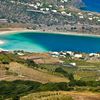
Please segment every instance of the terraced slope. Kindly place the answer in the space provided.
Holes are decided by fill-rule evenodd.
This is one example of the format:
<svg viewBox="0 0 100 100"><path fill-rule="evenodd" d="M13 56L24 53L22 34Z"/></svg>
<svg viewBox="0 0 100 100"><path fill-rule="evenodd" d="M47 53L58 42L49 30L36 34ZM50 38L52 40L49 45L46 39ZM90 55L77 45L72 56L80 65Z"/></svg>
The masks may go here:
<svg viewBox="0 0 100 100"><path fill-rule="evenodd" d="M7 72L1 74L0 79L1 80L12 80L10 81L15 80L19 80L17 79L25 80L29 80L36 81L44 83L51 82L67 82L68 81L67 78L62 77L49 74L49 73L42 72L31 68L25 66L25 65L14 62L13 62L11 63L10 63L8 67L9 67L9 71L5 71Z"/></svg>
<svg viewBox="0 0 100 100"><path fill-rule="evenodd" d="M58 92L47 92L33 93L28 95L21 98L21 100L100 100L100 94L90 93L91 92L86 93L88 92L83 93L77 92L66 92L60 91Z"/></svg>

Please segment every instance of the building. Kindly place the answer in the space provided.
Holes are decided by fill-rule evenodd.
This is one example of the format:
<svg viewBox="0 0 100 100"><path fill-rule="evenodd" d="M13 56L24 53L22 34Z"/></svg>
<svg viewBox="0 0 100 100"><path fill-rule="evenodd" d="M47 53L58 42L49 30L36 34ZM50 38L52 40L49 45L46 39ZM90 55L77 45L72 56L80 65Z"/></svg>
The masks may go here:
<svg viewBox="0 0 100 100"><path fill-rule="evenodd" d="M74 57L77 58L82 58L83 57L82 54L75 54Z"/></svg>
<svg viewBox="0 0 100 100"><path fill-rule="evenodd" d="M67 51L66 54L70 54L68 55L73 56L74 53L71 51Z"/></svg>
<svg viewBox="0 0 100 100"><path fill-rule="evenodd" d="M7 23L9 21L6 19L0 19L0 23Z"/></svg>
<svg viewBox="0 0 100 100"><path fill-rule="evenodd" d="M100 55L100 54L94 53L90 53L89 56L91 57L95 56L99 57Z"/></svg>
<svg viewBox="0 0 100 100"><path fill-rule="evenodd" d="M68 64L75 67L76 65L76 63L70 63Z"/></svg>

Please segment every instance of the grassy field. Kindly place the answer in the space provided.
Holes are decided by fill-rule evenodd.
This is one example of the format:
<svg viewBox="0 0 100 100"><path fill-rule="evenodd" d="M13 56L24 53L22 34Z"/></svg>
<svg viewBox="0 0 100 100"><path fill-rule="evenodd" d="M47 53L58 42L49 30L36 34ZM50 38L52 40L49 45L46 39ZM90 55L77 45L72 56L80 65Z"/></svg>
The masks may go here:
<svg viewBox="0 0 100 100"><path fill-rule="evenodd" d="M76 68L71 67L73 68L65 67L64 69L69 72L72 72L73 73L76 80L80 80L79 79L87 81L92 80L100 80L100 62L89 62L82 60L77 59L79 60L72 59L64 58L61 60L63 60L65 64L72 63L72 62L76 63Z"/></svg>
<svg viewBox="0 0 100 100"><path fill-rule="evenodd" d="M1 68L0 69L0 78L1 76L0 80L5 79L9 80L20 79L26 79L35 80L41 82L59 82L64 81L62 82L68 81L68 77L63 77L65 76L61 73L56 72L54 71L58 68L62 68L65 71L69 73L73 74L74 78L77 80L81 79L82 80L100 80L100 62L89 62L79 59L77 60L69 58L65 57L67 58L62 58L58 59L57 57L57 61L60 60L64 61L64 64L38 64L36 68L35 64L29 61L19 58L18 55L14 54L10 54L10 53L8 54L0 54L0 61L5 64L0 64ZM33 54L27 53L27 56L25 57L33 57L37 56L41 57L42 56L47 59L51 59L50 58L48 54L47 55L41 54ZM74 63L72 62L76 63L76 67L68 67L67 65L70 63ZM3 71L2 66L6 66L10 69L8 70L4 70ZM6 74L6 75L4 74L5 72ZM48 57L46 56L48 55ZM66 66L64 66L65 64ZM34 76L36 77L33 77Z"/></svg>
<svg viewBox="0 0 100 100"><path fill-rule="evenodd" d="M49 74L49 73L36 70L37 69L30 68L22 64L20 64L16 62L11 62L8 67L9 67L9 70L5 71L5 73L2 73L0 77L3 77L1 78L0 79L3 80L11 80L9 81L14 80L19 80L17 79L25 80L29 80L36 81L44 83L51 82L66 82L69 80L67 78L55 75Z"/></svg>
<svg viewBox="0 0 100 100"><path fill-rule="evenodd" d="M99 68L100 67L91 65L87 66L89 65L81 66L80 65L76 67L69 67L61 65L47 65L43 64L45 65L40 65L39 67L40 69L39 70L47 72L54 75L62 76L62 74L61 73L57 73L54 71L58 68L61 68L65 70L66 72L71 73L73 74L75 79L77 80L81 79L82 80L87 80L85 81L90 80L99 80L100 79L100 75Z"/></svg>
<svg viewBox="0 0 100 100"><path fill-rule="evenodd" d="M88 92L80 93L82 92L67 92L61 91L55 92L57 91L53 92L47 92L33 93L23 97L21 97L21 100L100 100L100 94L96 94Z"/></svg>
<svg viewBox="0 0 100 100"><path fill-rule="evenodd" d="M62 64L37 64L32 60L30 60L19 58L19 56L15 54L0 54L0 88L2 95L0 95L0 99L0 100L4 100L4 98L13 98L13 92L15 97L18 96L22 97L21 98L21 100L100 100L97 98L100 98L100 94L98 95L94 94L96 93L98 93L96 94L100 93L100 63L98 62L89 62L82 60L78 60L66 58L62 59L63 58L57 59L65 62ZM95 92L91 96L91 93L87 95L86 94L88 93L82 94L81 93L81 92L90 91ZM34 85L40 84L39 86L34 89L33 81L38 82ZM72 62L76 63L76 66L68 66L69 63L74 63ZM69 92L63 92L65 91L71 91ZM71 92L73 91L79 91L77 92ZM2 80L6 80L7 81L2 81ZM48 91L52 91L53 92L48 92ZM33 82L28 82L31 81ZM3 99L1 99L2 98L3 96Z"/></svg>

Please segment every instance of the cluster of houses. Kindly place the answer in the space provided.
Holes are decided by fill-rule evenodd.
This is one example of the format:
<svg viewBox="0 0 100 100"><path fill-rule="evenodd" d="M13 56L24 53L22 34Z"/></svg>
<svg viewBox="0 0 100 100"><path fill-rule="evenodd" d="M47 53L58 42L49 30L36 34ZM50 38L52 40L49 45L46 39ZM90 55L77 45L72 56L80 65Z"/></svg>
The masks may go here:
<svg viewBox="0 0 100 100"><path fill-rule="evenodd" d="M71 51L61 52L63 51L59 52L49 52L52 57L62 57L66 58L68 56L75 58L82 58L84 56L80 53L76 53Z"/></svg>
<svg viewBox="0 0 100 100"><path fill-rule="evenodd" d="M91 22L96 24L100 24L100 16L97 15L89 12L83 13L85 12L79 12L81 11L74 13L73 11L69 11L65 9L67 8L63 5L58 5L60 6L56 5L56 6L49 4L45 6L38 2L35 4L27 4L30 8L31 10L28 9L27 11L39 12L45 14L51 13L60 14L70 18L72 18L76 19L73 17L77 16L76 20L77 18L78 20L76 21L88 20L89 23L91 23ZM61 0L61 2L65 1L63 2L68 2L68 0Z"/></svg>
<svg viewBox="0 0 100 100"><path fill-rule="evenodd" d="M51 56L55 58L59 58L59 57L66 58L66 57L71 57L73 60L75 57L76 59L85 59L86 57L91 58L91 57L97 57L100 58L100 53L80 53L80 52L73 52L73 51L61 51L61 52L52 52L51 51L47 53L48 54ZM0 48L0 53L2 53L2 52L6 52L6 53L14 53L20 56L24 56L27 53L21 50L18 50L18 51L9 51L9 50L4 50L4 49ZM42 54L42 53L39 53L39 54ZM31 53L34 54L34 53ZM43 53L44 54L44 53ZM46 53L45 53L46 54Z"/></svg>
<svg viewBox="0 0 100 100"><path fill-rule="evenodd" d="M6 19L0 19L0 23L7 23L9 21Z"/></svg>
<svg viewBox="0 0 100 100"><path fill-rule="evenodd" d="M90 21L94 21L94 20L98 22L100 22L100 16L98 16L94 14L89 12L84 14L84 13L79 12L77 15L78 15L79 19L85 19L86 18Z"/></svg>
<svg viewBox="0 0 100 100"><path fill-rule="evenodd" d="M55 13L57 12L58 5L48 4L44 5L46 4L38 2L34 3L27 3L21 2L17 2L19 4L25 5L35 9L35 10L46 11L51 11ZM58 2L65 3L66 3L70 0L61 0ZM64 9L64 5L59 5L59 8ZM12 0L11 3L17 3L14 1ZM63 13L65 12L60 12ZM69 15L69 14L68 13L68 15Z"/></svg>
<svg viewBox="0 0 100 100"><path fill-rule="evenodd" d="M93 62L99 62L100 60L100 53L82 53L70 51L62 52L64 51L59 52L55 52L41 53L30 53L22 51L18 50L20 51L11 51L5 50L1 48L0 49L0 54L6 54L4 53L8 54L11 53L16 54L21 58L26 59L30 59L34 61L35 63L40 64L60 64L64 66L75 67L78 65L74 62L71 62L66 64L63 60L59 59L60 58L65 58L69 57L68 60L70 58L76 60L93 61L91 62L95 61Z"/></svg>
<svg viewBox="0 0 100 100"><path fill-rule="evenodd" d="M19 4L26 5L32 8L37 11L38 10L39 10L44 13L44 10L46 12L50 12L48 11L56 13L59 12L64 15L69 16L73 16L73 13L71 12L66 12L66 8L65 8L64 4L57 6L59 5L55 5L55 6L51 4L49 4L45 6L44 7L43 3L38 2L34 3L31 4L27 3L18 2ZM91 20L95 20L99 22L100 22L100 17L95 15L94 14L89 12L85 14L80 12L77 13L77 14L80 20L81 19L85 19L86 16L87 18L88 20L93 21ZM65 3L69 2L69 0L61 0L58 2ZM15 3L15 1L10 1L13 3ZM86 14L87 14L88 15L86 15Z"/></svg>
<svg viewBox="0 0 100 100"><path fill-rule="evenodd" d="M66 58L67 57L71 57L73 59L85 59L85 61L87 57L88 59L92 57L95 57L100 58L100 53L78 53L70 51L62 52L63 51L59 52L49 52L49 54L53 57L57 57L55 58L61 57Z"/></svg>
<svg viewBox="0 0 100 100"><path fill-rule="evenodd" d="M68 3L69 3L69 0L57 0L61 3L60 4L59 6L57 3L52 4L54 3L48 3L46 4L42 2L38 1L31 3L31 2L29 3L28 1L28 3L17 1L17 4L19 4L27 6L27 10L24 11L30 12L43 13L43 15L46 14L53 14L54 16L52 17L50 17L50 21L49 18L47 18L47 21L48 19L47 24L48 24L49 21L51 23L54 22L54 23L56 22L57 24L55 25L58 25L58 23L59 22L73 26L73 27L68 29L66 27L65 32L66 30L77 31L77 30L80 31L80 27L83 28L81 25L79 25L81 24L83 25L88 25L86 26L84 26L84 31L85 30L87 29L89 25L93 25L92 24L96 26L92 26L96 29L99 29L98 25L100 25L100 16L96 14L90 12L86 12L76 11L70 10L65 6ZM2 23L10 22L7 19L0 19L0 23L4 22ZM16 1L14 0L9 1L13 4L16 4ZM60 21L60 18L55 16L57 14L57 15L59 14L62 18ZM79 26L75 26L74 28L74 25L78 25ZM40 21L42 22L41 19ZM66 3L65 5L64 4L65 3ZM61 16L65 16L63 17ZM81 23L79 24L77 24L79 23ZM51 25L53 24L49 24ZM65 17L66 16L66 19Z"/></svg>
<svg viewBox="0 0 100 100"><path fill-rule="evenodd" d="M89 62L100 62L100 53L81 53L69 51L65 51L67 52L49 52L50 55L55 58L65 58L69 57L74 60L83 60ZM74 62L73 62L65 64L64 61L59 62L64 66L65 66L69 67L67 66L71 67L75 67L78 65Z"/></svg>

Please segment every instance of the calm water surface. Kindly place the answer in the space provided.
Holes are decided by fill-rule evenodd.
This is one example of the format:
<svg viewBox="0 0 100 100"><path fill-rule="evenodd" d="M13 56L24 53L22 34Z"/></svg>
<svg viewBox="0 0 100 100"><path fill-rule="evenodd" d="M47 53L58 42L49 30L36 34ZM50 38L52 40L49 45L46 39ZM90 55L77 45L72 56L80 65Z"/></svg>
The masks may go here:
<svg viewBox="0 0 100 100"><path fill-rule="evenodd" d="M38 33L17 33L17 34L1 35L0 36L0 40L4 41L5 42L4 44L0 44L0 48L6 49L9 50L23 50L36 52L40 52L55 51L64 51L69 50L73 51L90 52L100 52L100 38L96 37L80 36L69 35L55 34Z"/></svg>
<svg viewBox="0 0 100 100"><path fill-rule="evenodd" d="M83 0L84 4L85 2L86 7L82 8L82 10L94 11L95 12L100 12L100 0Z"/></svg>

